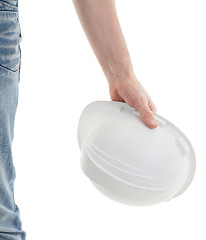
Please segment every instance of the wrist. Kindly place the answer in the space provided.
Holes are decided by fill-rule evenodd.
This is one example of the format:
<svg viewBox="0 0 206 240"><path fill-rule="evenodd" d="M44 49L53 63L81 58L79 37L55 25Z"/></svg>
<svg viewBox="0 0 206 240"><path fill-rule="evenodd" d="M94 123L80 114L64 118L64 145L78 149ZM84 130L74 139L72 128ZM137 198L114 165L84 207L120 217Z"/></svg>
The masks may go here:
<svg viewBox="0 0 206 240"><path fill-rule="evenodd" d="M102 67L104 73L109 83L112 84L116 83L119 81L120 81L133 78L134 74L133 67L131 62L122 62L108 63L107 61L106 67Z"/></svg>

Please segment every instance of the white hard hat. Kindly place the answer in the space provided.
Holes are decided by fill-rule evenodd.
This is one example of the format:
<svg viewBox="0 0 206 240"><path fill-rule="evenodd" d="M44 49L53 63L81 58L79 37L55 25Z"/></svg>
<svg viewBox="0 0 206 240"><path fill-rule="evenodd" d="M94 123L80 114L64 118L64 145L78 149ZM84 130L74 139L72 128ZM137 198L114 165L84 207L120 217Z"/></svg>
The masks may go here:
<svg viewBox="0 0 206 240"><path fill-rule="evenodd" d="M156 129L151 129L144 124L140 118L139 112L124 102L110 101L96 101L87 105L80 116L78 127L78 142L81 152L81 168L85 174L97 188L105 195L112 199L125 204L139 206L144 206L156 204L176 197L185 191L190 184L194 176L196 165L195 155L192 146L187 138L180 130L167 120L155 113L153 114L160 125Z"/></svg>

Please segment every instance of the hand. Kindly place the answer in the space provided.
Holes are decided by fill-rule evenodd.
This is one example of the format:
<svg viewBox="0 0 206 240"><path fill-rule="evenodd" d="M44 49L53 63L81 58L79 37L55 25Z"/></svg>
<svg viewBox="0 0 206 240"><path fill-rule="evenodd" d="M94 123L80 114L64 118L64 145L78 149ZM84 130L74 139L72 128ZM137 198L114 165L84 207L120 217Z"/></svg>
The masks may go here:
<svg viewBox="0 0 206 240"><path fill-rule="evenodd" d="M125 102L130 106L136 109L140 114L142 120L147 126L151 128L155 128L158 126L158 122L156 120L153 115L153 112L156 112L156 108L150 97L137 79L133 73L132 76L126 77L128 78L123 78L121 77L116 80L108 81L109 85L109 89L111 100L114 101Z"/></svg>

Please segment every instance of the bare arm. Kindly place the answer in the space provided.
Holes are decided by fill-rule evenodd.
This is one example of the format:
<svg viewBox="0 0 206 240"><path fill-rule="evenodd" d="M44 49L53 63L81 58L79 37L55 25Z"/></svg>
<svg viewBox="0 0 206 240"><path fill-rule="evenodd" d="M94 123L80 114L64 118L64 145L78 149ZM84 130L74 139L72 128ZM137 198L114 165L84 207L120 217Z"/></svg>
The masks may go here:
<svg viewBox="0 0 206 240"><path fill-rule="evenodd" d="M134 73L132 64L126 43L118 20L115 3L115 0L72 0L81 24L89 42L97 58L108 81L110 94L112 101L120 101L125 102L132 107L136 108L140 113L142 120L148 127L155 128L158 124L152 113L156 111L155 106L150 97L137 79Z"/></svg>

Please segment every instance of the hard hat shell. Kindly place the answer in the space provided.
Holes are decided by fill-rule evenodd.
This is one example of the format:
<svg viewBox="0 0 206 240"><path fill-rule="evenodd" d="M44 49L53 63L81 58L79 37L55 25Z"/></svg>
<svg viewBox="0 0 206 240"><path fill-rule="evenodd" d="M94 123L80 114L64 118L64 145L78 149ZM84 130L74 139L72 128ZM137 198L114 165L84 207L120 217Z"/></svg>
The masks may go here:
<svg viewBox="0 0 206 240"><path fill-rule="evenodd" d="M195 154L192 146L186 136L175 126L167 120L154 112L154 115L159 124L157 128L151 129L143 123L137 110L129 106L127 103L114 101L96 101L87 105L82 112L79 120L78 129L78 142L81 153L80 161L82 170L98 190L108 197L114 200L124 204L139 206L144 206L156 204L176 197L185 191L192 181L195 173L196 165Z"/></svg>

